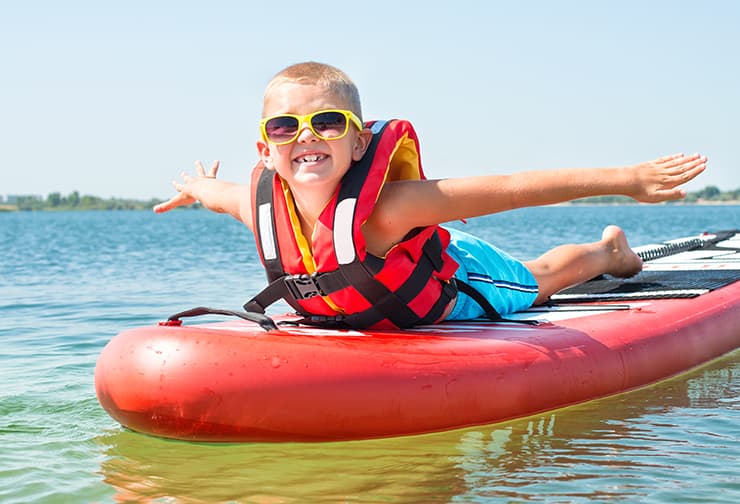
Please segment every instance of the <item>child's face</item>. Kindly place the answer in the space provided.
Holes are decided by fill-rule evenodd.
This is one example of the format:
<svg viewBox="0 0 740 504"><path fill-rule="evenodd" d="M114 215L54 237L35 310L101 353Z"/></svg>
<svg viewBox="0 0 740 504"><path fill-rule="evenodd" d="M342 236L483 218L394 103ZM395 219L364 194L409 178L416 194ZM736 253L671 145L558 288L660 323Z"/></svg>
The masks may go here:
<svg viewBox="0 0 740 504"><path fill-rule="evenodd" d="M333 191L349 168L352 162L360 159L364 153L371 137L369 129L361 131L350 121L349 130L343 138L332 140L323 140L315 136L311 130L304 124L295 141L284 145L277 145L263 140L257 141L257 149L262 160L268 168L276 170L294 192L306 191L320 188L326 191ZM264 113L265 117L283 114L303 115L325 109L348 109L349 105L345 100L329 93L324 87L291 83L284 83L274 87L265 101Z"/></svg>

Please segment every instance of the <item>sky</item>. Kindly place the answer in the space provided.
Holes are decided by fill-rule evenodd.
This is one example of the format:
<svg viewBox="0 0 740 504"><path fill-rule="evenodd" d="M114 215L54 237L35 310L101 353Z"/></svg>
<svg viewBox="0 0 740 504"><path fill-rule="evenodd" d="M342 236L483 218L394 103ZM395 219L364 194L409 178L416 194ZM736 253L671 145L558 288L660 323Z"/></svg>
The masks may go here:
<svg viewBox="0 0 740 504"><path fill-rule="evenodd" d="M293 63L310 60L333 64L348 73L360 89L365 119L402 118L411 120L420 136L423 167L429 178L508 173L549 168L626 165L677 152L701 152L709 157L708 170L685 188L695 191L711 184L728 191L740 187L740 1L680 1L406 1L234 1L25 1L0 5L0 195L78 192L108 198L165 199L174 194L171 183L183 171L193 171L194 160L222 162L219 178L246 183L255 160L263 87L276 72Z"/></svg>

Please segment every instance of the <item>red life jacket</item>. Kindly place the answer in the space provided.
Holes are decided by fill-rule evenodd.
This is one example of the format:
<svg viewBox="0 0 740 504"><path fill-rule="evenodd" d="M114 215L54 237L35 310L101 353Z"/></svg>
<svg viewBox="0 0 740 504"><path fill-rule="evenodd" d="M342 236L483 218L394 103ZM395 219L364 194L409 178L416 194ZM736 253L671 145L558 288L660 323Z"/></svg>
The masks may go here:
<svg viewBox="0 0 740 504"><path fill-rule="evenodd" d="M367 123L374 135L365 155L348 170L332 198L318 218L310 249L302 233L290 190L277 173L259 164L252 173L252 199L253 227L259 252L270 282L268 287L243 306L246 310L263 312L267 306L282 297L311 323L378 329L408 327L437 321L457 292L456 282L450 280L459 265L446 253L450 234L438 225L414 229L382 258L368 254L361 226L370 216L385 181L423 179L417 135L408 121L393 120Z"/></svg>

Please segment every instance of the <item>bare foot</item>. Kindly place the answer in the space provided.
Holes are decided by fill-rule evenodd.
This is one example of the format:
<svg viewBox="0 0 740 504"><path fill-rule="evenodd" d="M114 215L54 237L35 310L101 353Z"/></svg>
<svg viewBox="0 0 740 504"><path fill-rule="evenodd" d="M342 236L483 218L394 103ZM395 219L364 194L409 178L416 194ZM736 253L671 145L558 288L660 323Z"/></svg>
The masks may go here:
<svg viewBox="0 0 740 504"><path fill-rule="evenodd" d="M635 275L642 270L642 259L630 248L625 234L622 229L617 226L611 225L603 230L602 237L602 241L610 253L609 264L606 273L616 277L627 278Z"/></svg>

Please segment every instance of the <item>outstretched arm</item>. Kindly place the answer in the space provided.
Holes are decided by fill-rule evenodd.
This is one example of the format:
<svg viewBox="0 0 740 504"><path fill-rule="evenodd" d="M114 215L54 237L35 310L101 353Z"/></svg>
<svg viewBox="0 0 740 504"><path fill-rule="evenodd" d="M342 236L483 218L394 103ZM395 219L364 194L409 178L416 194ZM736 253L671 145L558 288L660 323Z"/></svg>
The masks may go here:
<svg viewBox="0 0 740 504"><path fill-rule="evenodd" d="M706 167L706 158L697 154L689 156L675 154L632 166L608 168L567 169L522 173L505 176L474 177L467 179L451 179L439 181L440 197L462 199L463 205L461 212L470 214L462 217L470 217L524 207L560 203L586 197L609 195L624 195L641 202L653 203L685 197L685 191L679 187L699 175Z"/></svg>
<svg viewBox="0 0 740 504"><path fill-rule="evenodd" d="M219 166L219 161L214 162L207 174L201 162L197 160L195 177L182 172L182 182L173 181L173 185L178 193L170 199L153 207L154 213L163 213L180 206L184 206L199 201L209 210L219 213L226 213L245 224L251 229L252 225L250 197L249 189L247 185L228 182L216 179Z"/></svg>
<svg viewBox="0 0 740 504"><path fill-rule="evenodd" d="M397 241L413 228L495 213L523 207L553 204L586 197L606 195L626 195L638 201L652 203L683 198L686 193L679 186L691 180L706 169L706 157L697 154L691 155L675 154L632 166L608 168L567 169L436 180L390 182L384 188L366 229L376 236L391 236L390 241Z"/></svg>

